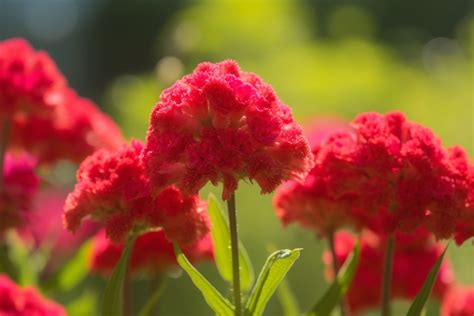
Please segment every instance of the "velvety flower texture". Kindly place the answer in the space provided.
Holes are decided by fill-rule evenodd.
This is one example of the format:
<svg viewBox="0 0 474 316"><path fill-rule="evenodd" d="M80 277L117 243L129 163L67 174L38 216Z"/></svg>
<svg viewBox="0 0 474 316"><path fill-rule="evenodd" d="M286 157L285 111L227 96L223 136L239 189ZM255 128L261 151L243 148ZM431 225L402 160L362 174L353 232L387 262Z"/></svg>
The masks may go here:
<svg viewBox="0 0 474 316"><path fill-rule="evenodd" d="M61 217L65 200L67 195L64 191L52 188L39 191L32 202L30 210L25 217L24 224L18 231L23 240L32 246L33 248L48 247L49 253L49 259L46 270L51 271L57 268L73 255L78 250L82 243L94 235L100 228L98 224L87 219L74 234L64 228Z"/></svg>
<svg viewBox="0 0 474 316"><path fill-rule="evenodd" d="M279 187L273 200L274 207L278 216L284 225L296 222L305 227L315 231L322 236L327 233L352 222L347 215L351 208L351 198L336 198L332 196L333 192L329 191L330 187L326 184L327 179L321 176L322 171L320 166L316 165L309 173L303 182L293 181L288 181L284 183ZM351 144L339 136L351 130L349 124L335 119L327 119L313 122L309 127L306 133L307 138L310 143L313 154L316 158L321 147L321 143L326 141L327 136L331 140L342 150Z"/></svg>
<svg viewBox="0 0 474 316"><path fill-rule="evenodd" d="M176 183L178 187L189 193L195 193L209 181L214 184L224 182L223 198L227 200L236 189L240 179L254 180L259 184L263 193L272 192L284 179L302 179L313 165L310 149L300 127L294 122L290 109L278 99L272 88L253 73L241 71L236 62L229 60L214 64L206 62L199 64L192 74L185 76L163 92L152 112L144 156L145 164L155 191L171 183Z"/></svg>
<svg viewBox="0 0 474 316"><path fill-rule="evenodd" d="M125 141L118 126L90 100L79 97L73 90L66 89L57 94L55 99L52 103L54 111L47 116L26 120L17 119L13 121L10 142L13 147L22 148L33 154L42 163L50 163L61 159L65 159L75 162L80 162L96 150L103 148L113 150L121 146Z"/></svg>
<svg viewBox="0 0 474 316"><path fill-rule="evenodd" d="M433 265L444 250L444 245L435 242L434 237L424 229L420 228L409 234L397 232L396 237L392 276L391 298L413 300L422 286ZM381 288L383 276L384 255L386 244L386 238L365 230L362 235L360 259L354 279L349 288L347 295L348 304L352 315L357 315L362 311L379 308L381 300ZM441 301L446 294L454 284L454 275L450 263L444 258L432 293L433 297ZM342 265L351 252L357 239L348 232L342 231L335 235L335 248L338 264ZM332 258L328 250L323 253L323 258L326 268L326 273L329 279L333 279Z"/></svg>
<svg viewBox="0 0 474 316"><path fill-rule="evenodd" d="M474 287L456 287L451 290L445 297L442 303L440 316L470 316L474 315Z"/></svg>
<svg viewBox="0 0 474 316"><path fill-rule="evenodd" d="M22 39L16 38L0 42L0 116L10 116L14 114L25 116L32 114L47 114L51 109L50 103L58 92L66 86L66 81L49 56L44 52L38 51L34 51L28 43Z"/></svg>
<svg viewBox="0 0 474 316"><path fill-rule="evenodd" d="M129 144L125 144L118 151L99 150L83 161L77 173L77 183L73 192L69 194L64 210L64 220L66 228L74 232L78 229L82 220L88 217L104 224L107 236L114 242L123 241L131 231L139 232L151 228L162 227L168 238L184 243L190 243L202 237L209 230L207 217L203 211L204 205L197 195L185 196L181 191L174 187L168 187L160 192L157 196L152 196L148 179L145 173L141 157L143 146L139 141L133 141Z"/></svg>
<svg viewBox="0 0 474 316"><path fill-rule="evenodd" d="M172 242L167 239L163 231L156 231L143 234L136 239L132 252L129 267L129 272L133 274L144 273L157 276L168 271L178 268ZM121 256L123 249L123 244L113 244L106 237L102 230L94 239L91 253L90 266L91 270L106 275L110 275L118 262ZM189 260L196 263L202 261L213 259L213 251L212 242L209 234L206 234L203 238L187 245L182 246L183 251Z"/></svg>
<svg viewBox="0 0 474 316"><path fill-rule="evenodd" d="M59 71L51 58L44 52L36 51L23 39L10 39L0 43L0 137L8 140L8 146L11 150L20 151L26 151L37 159L38 163L50 163L60 159L67 159L79 162L97 149L102 148L114 149L124 141L118 128L107 115L101 112L91 101L79 97L69 88L65 79Z"/></svg>
<svg viewBox="0 0 474 316"><path fill-rule="evenodd" d="M448 238L455 237L459 244L474 234L472 222L474 211L474 204L469 199L474 189L471 181L473 165L469 164L464 150L457 146L447 149L442 147L439 139L428 129L420 125L407 121L404 115L398 112L393 112L385 115L374 113L362 113L352 123L353 130L331 134L322 142L312 147L315 158L315 166L304 184L291 183L283 186L275 200L277 211L285 224L294 221L323 233L329 229L334 229L348 224L356 228L366 227L379 233L389 234L398 229L405 231L412 231L421 225L429 230L438 238Z"/></svg>
<svg viewBox="0 0 474 316"><path fill-rule="evenodd" d="M3 175L3 183L0 184L0 234L10 228L21 226L24 222L25 217L30 208L32 199L38 188L40 181L34 170L35 166L35 162L26 154L16 157L8 153L4 156Z"/></svg>
<svg viewBox="0 0 474 316"><path fill-rule="evenodd" d="M36 289L30 287L22 288L15 284L6 275L0 275L0 316L7 316L65 316L67 315L63 307L54 302L42 297L37 291Z"/></svg>

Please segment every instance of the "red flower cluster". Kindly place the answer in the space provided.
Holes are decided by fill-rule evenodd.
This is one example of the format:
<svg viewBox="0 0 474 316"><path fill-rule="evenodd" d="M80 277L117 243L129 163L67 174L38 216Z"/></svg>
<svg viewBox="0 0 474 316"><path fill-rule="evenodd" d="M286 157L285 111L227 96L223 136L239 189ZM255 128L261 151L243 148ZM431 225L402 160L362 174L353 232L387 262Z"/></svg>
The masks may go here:
<svg viewBox="0 0 474 316"><path fill-rule="evenodd" d="M454 287L446 296L442 303L440 316L470 316L474 315L474 287Z"/></svg>
<svg viewBox="0 0 474 316"><path fill-rule="evenodd" d="M156 231L143 234L136 239L132 252L129 268L131 273L144 273L153 275L160 274L178 267L175 256L172 242L167 239L163 231ZM111 243L106 237L104 232L100 232L94 239L91 255L90 266L92 270L105 275L110 275L120 258L123 250L123 245ZM187 245L182 246L183 251L189 260L196 262L213 259L213 251L212 242L209 234L206 234L203 238Z"/></svg>
<svg viewBox="0 0 474 316"><path fill-rule="evenodd" d="M27 117L31 114L36 114L41 115L51 111L51 102L57 93L66 87L66 80L58 70L55 64L46 53L34 51L27 42L22 39L11 39L0 43L0 116L21 115Z"/></svg>
<svg viewBox="0 0 474 316"><path fill-rule="evenodd" d="M449 238L455 235L458 243L474 235L474 205L469 199L474 189L472 177L474 167L469 164L464 151L459 146L444 150L439 140L429 129L408 121L401 113L396 112L385 115L368 113L359 115L352 124L353 130L333 133L320 143L314 145L315 166L303 184L290 182L282 187L274 201L278 214L285 224L294 221L324 234L328 229L333 230L345 224L350 224L357 228L366 227L380 233L393 233L397 228L409 232L422 225L431 231L438 238ZM468 217L469 223L465 224Z"/></svg>
<svg viewBox="0 0 474 316"><path fill-rule="evenodd" d="M334 230L339 227L352 223L351 218L347 216L352 206L350 197L338 197L336 193L331 191L332 187L328 186L327 182L332 179L322 177L322 166L316 165L310 172L303 183L295 181L288 181L279 187L273 201L278 216L284 225L294 222L298 222L301 225L317 232L322 235ZM328 143L332 144L334 149L338 149L342 152L333 154L336 156L340 155L349 150L353 144L351 140L345 137L351 130L349 125L337 120L314 121L306 134L311 146L315 159L322 146ZM325 139L329 137L329 141ZM337 188L334 184L334 189Z"/></svg>
<svg viewBox="0 0 474 316"><path fill-rule="evenodd" d="M75 232L85 217L89 216L94 220L105 224L105 230L108 237L115 242L122 242L132 230L138 232L151 228L163 227L165 233L169 238L184 243L190 243L202 237L209 230L207 217L203 211L203 204L197 195L185 196L176 187L168 187L155 196L151 196L151 191L141 158L143 145L137 141L132 141L130 144L123 145L118 151L99 150L82 162L77 174L77 183L73 192L67 197L64 213L64 219L67 229Z"/></svg>
<svg viewBox="0 0 474 316"><path fill-rule="evenodd" d="M3 275L0 275L0 315L5 316L23 316L27 315L36 316L66 316L65 310L59 305L42 297L35 288L22 288L13 283L10 279Z"/></svg>
<svg viewBox="0 0 474 316"><path fill-rule="evenodd" d="M444 246L436 242L430 233L420 227L415 232L408 234L397 232L396 237L392 277L391 298L414 299L421 288L433 265L444 250ZM350 311L354 315L365 310L378 307L381 301L381 289L386 239L369 231L365 231L362 236L361 243L361 250L359 264L353 281L347 293L347 298ZM454 275L449 262L445 259L442 264L432 293L436 299L441 300L450 289L454 281ZM335 248L338 264L342 265L353 249L356 239L350 233L343 231L335 235ZM323 257L328 277L333 279L332 258L328 250L324 252Z"/></svg>
<svg viewBox="0 0 474 316"><path fill-rule="evenodd" d="M12 128L12 133L10 140L12 146L23 148L34 154L41 163L49 163L61 159L66 159L76 162L80 162L96 150L103 148L112 150L117 148L125 142L117 125L93 103L89 100L78 96L71 90L64 90L56 96L55 102L52 103L54 110L49 116L40 117L30 120L14 120Z"/></svg>
<svg viewBox="0 0 474 316"><path fill-rule="evenodd" d="M248 178L257 182L260 186L263 193L272 192L283 180L303 178L312 166L313 160L309 147L300 127L294 122L290 109L280 101L270 86L262 81L257 75L240 70L236 62L228 60L220 63L202 63L189 75L184 77L162 93L159 101L152 112L144 158L153 187L157 190L171 183L175 183L187 193L195 193L209 181L215 184L222 181L224 185L223 198L227 200L236 189L240 179Z"/></svg>
<svg viewBox="0 0 474 316"><path fill-rule="evenodd" d="M2 130L8 135L0 135L2 139L7 138L9 147L16 150L24 150L35 156L39 162L52 162L59 159L67 159L79 162L98 148L108 148L112 149L123 143L123 139L117 126L90 101L79 97L68 87L66 81L51 59L46 53L34 51L27 42L21 39L12 39L0 43L0 120L6 127L2 126Z"/></svg>
<svg viewBox="0 0 474 316"><path fill-rule="evenodd" d="M23 224L25 216L25 212L29 210L32 199L38 188L39 183L39 179L35 173L34 169L35 165L34 161L27 155L23 155L15 157L8 153L4 156L3 175L2 183L0 185L0 234L6 230Z"/></svg>

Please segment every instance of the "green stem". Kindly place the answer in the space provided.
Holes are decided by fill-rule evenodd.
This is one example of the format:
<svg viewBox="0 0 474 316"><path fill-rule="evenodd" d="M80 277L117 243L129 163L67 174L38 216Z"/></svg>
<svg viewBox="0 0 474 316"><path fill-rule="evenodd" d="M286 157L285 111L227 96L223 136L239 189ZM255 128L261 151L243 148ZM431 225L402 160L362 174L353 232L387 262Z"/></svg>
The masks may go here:
<svg viewBox="0 0 474 316"><path fill-rule="evenodd" d="M131 287L130 280L131 282L128 267L124 278L124 295L123 300L124 298L124 302L123 309L124 307L123 314L125 316L129 316L130 314L132 302L131 296L130 285Z"/></svg>
<svg viewBox="0 0 474 316"><path fill-rule="evenodd" d="M334 230L330 230L329 232L328 230L327 238L328 244L332 258L332 266L334 273L334 278L336 278L340 267L338 263L337 258L334 241ZM348 315L348 308L346 300L342 297L341 300L339 304L340 310L340 315L343 316Z"/></svg>
<svg viewBox="0 0 474 316"><path fill-rule="evenodd" d="M391 316L390 301L390 295L392 279L392 274L394 251L395 241L393 233L388 238L385 252L384 267L383 273L382 296L382 311L381 316Z"/></svg>
<svg viewBox="0 0 474 316"><path fill-rule="evenodd" d="M165 279L161 276L156 275L148 282L150 282L148 299L146 303L143 307L138 316L146 316L151 315L155 316L159 315L159 308L158 303L159 299L163 293L166 286L165 283Z"/></svg>
<svg viewBox="0 0 474 316"><path fill-rule="evenodd" d="M240 272L238 244L238 237L237 222L236 213L235 198L235 194L232 194L231 198L227 202L229 221L231 240L232 265L233 271L233 290L235 310L235 316L242 316L242 310L240 280Z"/></svg>

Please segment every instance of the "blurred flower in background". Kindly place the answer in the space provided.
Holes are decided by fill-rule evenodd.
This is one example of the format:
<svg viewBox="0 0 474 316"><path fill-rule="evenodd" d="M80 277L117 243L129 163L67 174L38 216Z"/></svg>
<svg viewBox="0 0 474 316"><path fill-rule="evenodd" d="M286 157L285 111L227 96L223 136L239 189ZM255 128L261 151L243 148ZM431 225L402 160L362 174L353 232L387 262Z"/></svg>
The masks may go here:
<svg viewBox="0 0 474 316"><path fill-rule="evenodd" d="M51 271L58 268L69 258L76 253L81 244L94 235L99 230L99 225L90 221L88 221L74 234L64 228L61 216L68 191L56 188L48 188L40 191L34 198L30 212L27 214L24 226L19 229L19 233L23 240L33 248L45 252L49 254L49 262L47 262L47 270Z"/></svg>

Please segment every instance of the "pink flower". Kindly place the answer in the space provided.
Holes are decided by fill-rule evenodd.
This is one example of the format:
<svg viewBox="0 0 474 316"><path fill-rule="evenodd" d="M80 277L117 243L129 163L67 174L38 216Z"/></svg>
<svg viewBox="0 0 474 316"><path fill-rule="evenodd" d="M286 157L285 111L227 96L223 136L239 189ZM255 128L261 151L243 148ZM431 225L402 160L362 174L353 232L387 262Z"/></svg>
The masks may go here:
<svg viewBox="0 0 474 316"><path fill-rule="evenodd" d="M442 303L440 316L470 316L474 315L474 287L456 287L448 293Z"/></svg>
<svg viewBox="0 0 474 316"><path fill-rule="evenodd" d="M257 75L240 70L236 62L229 60L219 63L201 63L192 74L186 76L164 91L152 112L144 156L146 166L154 191L158 191L165 186L174 183L186 192L195 193L209 181L216 185L219 181L224 183L223 199L229 199L241 179L255 180L260 186L263 193L271 192L283 181L290 179L301 179L306 175L313 163L309 147L300 127L293 120L290 109L278 99L270 86L262 81Z"/></svg>
<svg viewBox="0 0 474 316"><path fill-rule="evenodd" d="M6 153L4 158L3 175L3 182L0 186L0 234L10 228L21 226L24 222L26 214L30 209L32 199L37 190L40 181L34 170L35 166L35 162L30 157L25 154L14 158L11 154Z"/></svg>
<svg viewBox="0 0 474 316"><path fill-rule="evenodd" d="M144 168L141 158L143 145L137 141L133 141L129 144L125 144L118 151L99 150L85 160L81 165L77 173L77 183L73 192L69 194L64 210L64 221L66 228L74 232L81 224L82 220L88 217L105 225L106 234L114 242L121 242L132 232L142 232L151 228L163 228L167 237L185 244L199 239L209 231L209 224L204 212L204 205L197 195L186 196L181 191L174 187L167 187L156 196L152 196L148 178L144 172Z"/></svg>
<svg viewBox="0 0 474 316"><path fill-rule="evenodd" d="M172 242L167 239L163 231L145 233L138 237L135 242L130 261L130 272L134 274L145 273L154 275L178 268ZM91 255L90 266L92 270L108 276L113 270L120 258L123 250L123 244L113 244L106 238L105 234L102 230L94 239ZM209 233L201 239L187 245L182 246L183 251L191 262L196 262L213 259L213 250L212 243Z"/></svg>
<svg viewBox="0 0 474 316"><path fill-rule="evenodd" d="M26 241L31 243L34 248L38 248L47 246L49 251L49 256L48 269L55 269L78 250L82 243L95 234L99 230L99 225L88 220L81 226L75 234L73 234L64 228L61 215L67 194L63 191L52 189L47 189L39 192L33 201L30 212L25 216L25 223L19 230L20 236Z"/></svg>
<svg viewBox="0 0 474 316"><path fill-rule="evenodd" d="M0 315L5 316L24 316L28 315L35 316L66 316L66 312L63 307L54 302L42 297L36 289L30 287L22 288L17 285L4 275L0 275Z"/></svg>

